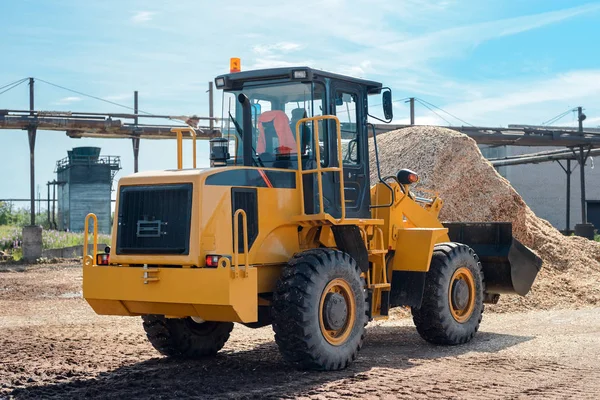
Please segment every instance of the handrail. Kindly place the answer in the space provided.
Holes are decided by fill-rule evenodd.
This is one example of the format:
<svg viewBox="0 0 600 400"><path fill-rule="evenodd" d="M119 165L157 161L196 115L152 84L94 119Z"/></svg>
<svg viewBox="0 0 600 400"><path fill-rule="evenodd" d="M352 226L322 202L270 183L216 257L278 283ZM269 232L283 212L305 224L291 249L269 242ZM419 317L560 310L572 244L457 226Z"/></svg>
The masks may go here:
<svg viewBox="0 0 600 400"><path fill-rule="evenodd" d="M243 236L245 261L244 259L245 267L245 271L244 276L247 277L249 269L248 254L248 242L247 217L246 213L243 209L239 209L235 211L233 218L234 220L233 228L234 226L234 247L233 251L234 263L234 273L237 278L239 271L239 229L238 216L242 214Z"/></svg>
<svg viewBox="0 0 600 400"><path fill-rule="evenodd" d="M340 184L341 216L340 222L345 220L346 211L344 185L343 163L342 156L341 127L339 119L333 115L324 115L320 116L304 118L297 121L296 126L296 140L298 164L297 185L300 191L301 216L305 216L304 195L303 181L302 178L304 174L317 174L317 179L319 198L319 214L325 215L324 207L322 175L323 172L338 172ZM334 120L336 124L336 129L338 148L338 167L333 167L323 168L321 164L319 140L319 124L314 122L322 120ZM317 167L314 169L302 170L302 160L300 132L300 124L313 121L315 154Z"/></svg>
<svg viewBox="0 0 600 400"><path fill-rule="evenodd" d="M96 216L94 213L90 213L85 217L84 228L84 234L83 257L83 261L84 265L89 266L95 265L97 258L98 227L98 221ZM88 250L89 232L89 219L92 218L94 222L93 237L93 257L91 260L87 257L92 257L87 254Z"/></svg>
<svg viewBox="0 0 600 400"><path fill-rule="evenodd" d="M189 127L177 127L171 128L171 132L178 134L177 135L177 168L181 170L183 167L183 148L182 144L183 136L183 132L189 132L193 140L193 168L196 169L196 132L193 128Z"/></svg>

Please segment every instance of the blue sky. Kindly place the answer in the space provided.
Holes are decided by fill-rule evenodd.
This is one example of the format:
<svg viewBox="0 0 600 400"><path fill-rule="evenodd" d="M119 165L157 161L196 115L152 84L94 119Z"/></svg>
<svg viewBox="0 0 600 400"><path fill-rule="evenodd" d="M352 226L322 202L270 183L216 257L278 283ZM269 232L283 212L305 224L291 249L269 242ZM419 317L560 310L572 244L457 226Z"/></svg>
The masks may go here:
<svg viewBox="0 0 600 400"><path fill-rule="evenodd" d="M541 123L572 107L585 106L588 126L600 126L600 54L597 50L600 33L600 2L568 0L422 0L386 1L382 0L226 1L153 1L1 0L0 7L0 85L31 76L120 103L132 106L134 89L140 92L140 109L151 112L171 115L208 114L207 82L227 71L229 57L241 57L243 69L293 65L303 65L378 80L393 88L395 100L410 96L422 98L475 125L506 125L510 123ZM62 132L39 131L36 147L36 181L45 198L45 182L54 179L54 164L74 146L95 145L102 147L104 155L121 155L123 167L118 176L128 175L134 170L130 140L100 139L70 139ZM28 144L25 131L0 131L4 177L0 190L0 197L29 197ZM127 110L55 88L40 82L36 84L36 110L119 112ZM173 168L176 163L174 141L143 141L140 146L140 170ZM24 84L0 96L0 109L23 109L28 107L28 87ZM428 109L417 107L417 123L447 124ZM395 102L395 122L405 122L409 114L405 104ZM205 166L207 145L202 143L198 163ZM574 118L569 114L560 124L573 124ZM216 112L220 114L220 92L215 99ZM461 122L448 117L453 125Z"/></svg>

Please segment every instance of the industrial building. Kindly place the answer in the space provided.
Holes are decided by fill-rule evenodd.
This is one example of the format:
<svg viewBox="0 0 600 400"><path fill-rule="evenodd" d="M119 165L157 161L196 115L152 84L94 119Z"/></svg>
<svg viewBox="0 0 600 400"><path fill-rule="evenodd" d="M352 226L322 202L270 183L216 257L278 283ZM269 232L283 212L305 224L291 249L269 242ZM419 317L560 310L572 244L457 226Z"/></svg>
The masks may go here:
<svg viewBox="0 0 600 400"><path fill-rule="evenodd" d="M115 175L121 168L120 156L100 156L101 149L97 147L76 147L69 151L66 158L57 161L56 168L58 191L57 195L58 211L57 221L58 229L79 232L84 231L84 220L86 215L92 212L96 214L98 219L98 232L110 234L111 230L111 199L112 185Z"/></svg>
<svg viewBox="0 0 600 400"><path fill-rule="evenodd" d="M567 174L563 168L567 165L566 161L561 161L563 167L556 161L508 166L501 166L496 168L501 175L506 178L534 212L538 216L549 221L553 226L562 231L572 231L575 225L581 223L582 219L581 208L580 171L578 161L572 160L570 166L571 170L570 195L570 212L569 219L567 223ZM587 160L585 166L586 200L587 221L594 225L596 229L600 228L600 163L596 167L594 157L590 156ZM545 151L560 150L558 147L490 146L480 146L483 155L490 159L498 159Z"/></svg>

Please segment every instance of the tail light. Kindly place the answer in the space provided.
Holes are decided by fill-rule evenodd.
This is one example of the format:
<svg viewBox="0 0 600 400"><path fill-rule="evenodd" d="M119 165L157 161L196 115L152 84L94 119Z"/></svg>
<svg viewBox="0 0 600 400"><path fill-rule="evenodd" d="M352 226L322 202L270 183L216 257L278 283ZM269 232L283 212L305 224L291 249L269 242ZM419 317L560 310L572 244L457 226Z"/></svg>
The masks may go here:
<svg viewBox="0 0 600 400"><path fill-rule="evenodd" d="M96 265L109 265L110 259L110 255L108 254L97 254L96 259Z"/></svg>
<svg viewBox="0 0 600 400"><path fill-rule="evenodd" d="M207 255L206 258L206 265L207 267L216 268L218 265L219 259L222 257L219 255Z"/></svg>

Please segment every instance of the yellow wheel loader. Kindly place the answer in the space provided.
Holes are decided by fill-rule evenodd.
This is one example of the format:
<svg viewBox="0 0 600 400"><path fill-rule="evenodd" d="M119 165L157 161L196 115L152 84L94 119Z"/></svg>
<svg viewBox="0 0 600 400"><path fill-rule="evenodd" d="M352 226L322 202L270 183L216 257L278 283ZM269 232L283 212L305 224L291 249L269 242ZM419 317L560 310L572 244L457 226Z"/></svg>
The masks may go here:
<svg viewBox="0 0 600 400"><path fill-rule="evenodd" d="M230 98L229 133L210 141L210 168L183 169L182 150L183 131L178 131L178 169L138 173L119 180L111 248L104 253L83 256L83 295L94 311L104 315L141 316L149 341L163 355L188 358L212 356L225 345L235 322L251 327L273 326L275 339L284 359L301 369L340 370L355 360L363 343L367 322L387 318L391 307L410 306L418 333L429 343L452 345L468 342L478 330L485 302L497 302L500 294L527 294L541 265L541 260L513 237L510 223L442 223L437 219L443 202L436 194L424 199L411 191L419 176L399 164L397 176L381 177L377 161L379 180L370 186L368 137L373 136L377 158L376 132L369 122L368 99L381 94L385 123L392 120L391 91L380 83L301 67L238 72L216 77L215 84ZM95 216L91 213L86 220L86 233Z"/></svg>

